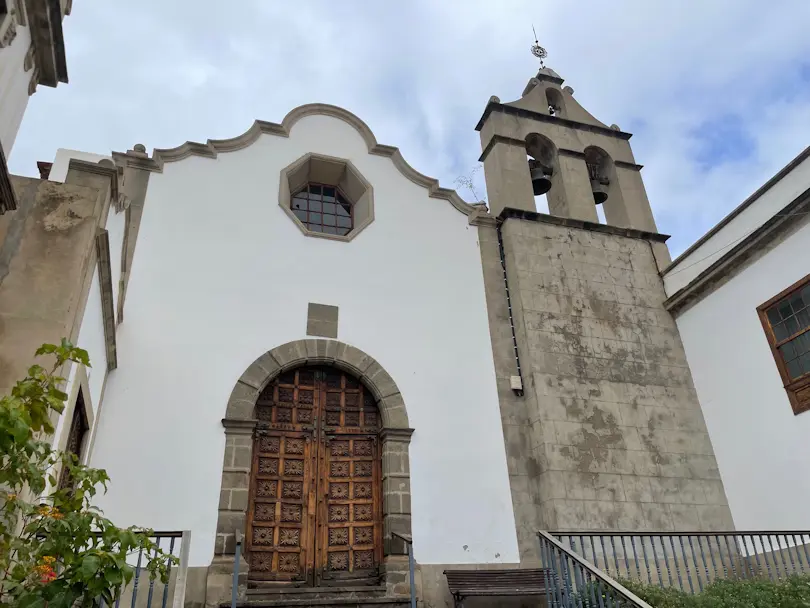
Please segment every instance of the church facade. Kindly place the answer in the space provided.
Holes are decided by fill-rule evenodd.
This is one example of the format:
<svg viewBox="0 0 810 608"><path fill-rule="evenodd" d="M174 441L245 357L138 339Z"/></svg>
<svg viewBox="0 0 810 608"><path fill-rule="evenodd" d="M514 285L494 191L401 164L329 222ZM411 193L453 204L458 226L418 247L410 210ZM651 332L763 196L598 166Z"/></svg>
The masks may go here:
<svg viewBox="0 0 810 608"><path fill-rule="evenodd" d="M598 121L582 108L557 74L545 67L528 83L520 99L506 104L491 97L478 124L489 205L469 203L411 167L396 148L379 143L363 120L339 107L313 103L294 109L279 123L257 121L241 136L146 152L142 145L107 157L60 151L46 180L13 178L23 207L0 218L9 272L0 289L14 341L0 354L6 362L24 360L42 338L58 340L57 330L90 351L93 368L69 370L71 403L57 429L58 444L76 443L85 462L108 470L113 484L98 504L115 523L192 532L185 603L214 606L230 598L237 539L241 542L240 595L251 589L372 585L390 600L408 597L407 538L419 567L417 587L425 605L446 605L443 569L530 566L537 562L536 530L731 530L733 522L677 327L664 305L666 295L660 273L670 262L665 240L656 227L626 132ZM24 293L69 293L70 311L34 332L14 319L31 301ZM64 249L60 260L31 276L42 243L55 241ZM535 195L546 193L550 214L537 213ZM595 205L603 204L607 223L599 224Z"/></svg>

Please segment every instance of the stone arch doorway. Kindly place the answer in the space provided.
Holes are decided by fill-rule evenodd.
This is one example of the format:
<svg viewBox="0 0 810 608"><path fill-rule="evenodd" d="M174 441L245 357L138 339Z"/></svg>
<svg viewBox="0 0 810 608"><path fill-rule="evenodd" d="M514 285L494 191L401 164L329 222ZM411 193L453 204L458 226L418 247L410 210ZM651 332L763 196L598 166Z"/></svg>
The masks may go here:
<svg viewBox="0 0 810 608"><path fill-rule="evenodd" d="M255 413L257 424L254 432L246 542L249 580L286 582L316 586L328 584L377 584L383 551L382 544L381 464L379 440L380 416L373 396L357 377L334 367L305 365L282 373L264 388L257 399Z"/></svg>
<svg viewBox="0 0 810 608"><path fill-rule="evenodd" d="M389 596L402 596L408 593L408 565L406 545L394 534L411 536L411 508L409 446L412 433L404 400L395 381L376 360L358 348L335 340L305 339L283 344L261 355L245 370L232 389L222 421L226 438L213 560L206 574L206 606L215 606L230 600L233 577L236 539L247 532L251 468L254 461L254 434L259 422L255 416L258 397L280 374L304 366L326 365L348 373L359 380L373 398L379 414L378 448L381 454L382 552L379 581L386 589ZM238 564L239 597L244 600L248 584L249 566L243 551Z"/></svg>

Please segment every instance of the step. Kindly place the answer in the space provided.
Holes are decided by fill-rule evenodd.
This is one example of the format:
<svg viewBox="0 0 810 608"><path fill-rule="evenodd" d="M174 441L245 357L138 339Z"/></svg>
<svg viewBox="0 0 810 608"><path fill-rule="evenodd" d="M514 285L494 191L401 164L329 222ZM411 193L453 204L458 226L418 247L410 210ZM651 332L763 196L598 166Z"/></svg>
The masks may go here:
<svg viewBox="0 0 810 608"><path fill-rule="evenodd" d="M307 587L275 586L271 584L260 584L250 583L247 592L248 599L258 599L259 597L267 599L299 599L310 598L314 599L333 598L356 598L385 597L386 591L385 586L337 586Z"/></svg>
<svg viewBox="0 0 810 608"><path fill-rule="evenodd" d="M316 606L323 608L388 608L407 607L410 603L409 598L338 598L288 598L277 599L256 599L250 598L246 601L238 602L237 607L242 608L290 608ZM230 603L222 603L221 608L228 608Z"/></svg>

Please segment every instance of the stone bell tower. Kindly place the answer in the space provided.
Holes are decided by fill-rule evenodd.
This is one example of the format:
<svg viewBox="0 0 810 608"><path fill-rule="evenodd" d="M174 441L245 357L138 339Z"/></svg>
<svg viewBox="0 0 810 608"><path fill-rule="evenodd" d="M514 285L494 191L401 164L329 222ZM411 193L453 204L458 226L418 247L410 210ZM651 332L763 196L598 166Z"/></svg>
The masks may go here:
<svg viewBox="0 0 810 608"><path fill-rule="evenodd" d="M640 173L642 167L636 163L629 143L631 134L621 131L617 125L608 126L593 117L574 99L572 87L562 87L564 80L550 68L544 67L527 84L519 101L502 104L497 97L492 97L477 128L480 132L490 209L495 216L505 207L535 211L534 195L547 193L550 215L598 223L595 204L603 204L607 224L650 232L657 231Z"/></svg>
<svg viewBox="0 0 810 608"><path fill-rule="evenodd" d="M490 326L513 505L522 562L536 561L536 530L716 530L734 526L677 327L664 306L666 297L659 273L670 261L664 235L658 233L640 173L629 144L630 134L602 123L581 107L558 74L543 66L529 81L520 99L505 104L492 96L476 128L480 131L490 214L477 218ZM547 194L549 214L536 213L535 195ZM599 223L595 205L604 205L606 224ZM542 58L546 53L537 45L532 51Z"/></svg>

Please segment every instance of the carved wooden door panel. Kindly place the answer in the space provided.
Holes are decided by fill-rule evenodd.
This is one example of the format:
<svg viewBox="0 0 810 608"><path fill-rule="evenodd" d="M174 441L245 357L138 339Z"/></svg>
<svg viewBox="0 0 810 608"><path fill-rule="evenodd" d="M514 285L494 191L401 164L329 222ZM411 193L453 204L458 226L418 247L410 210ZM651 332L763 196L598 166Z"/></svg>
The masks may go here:
<svg viewBox="0 0 810 608"><path fill-rule="evenodd" d="M317 582L344 581L351 579L373 579L376 575L382 558L381 533L380 469L378 444L379 416L373 398L354 377L327 368L319 398L324 414L323 435L319 443L319 495L324 498L318 507L317 518L318 522L316 568Z"/></svg>
<svg viewBox="0 0 810 608"><path fill-rule="evenodd" d="M256 414L258 421L254 442L247 538L247 555L251 580L285 581L295 584L323 584L355 581L374 582L382 559L381 469L378 437L379 415L373 398L355 378L330 368L310 367L284 373L264 390L257 401Z"/></svg>
<svg viewBox="0 0 810 608"><path fill-rule="evenodd" d="M247 553L250 578L256 580L286 581L300 583L312 583L314 572L315 497L317 478L317 442L315 438L315 425L318 402L318 393L315 388L315 374L311 369L285 373L264 390L257 400L256 413L258 420L254 443L247 536Z"/></svg>
<svg viewBox="0 0 810 608"><path fill-rule="evenodd" d="M313 442L307 433L280 433L272 431L259 431L254 449L253 474L254 484L248 534L251 578L267 580L307 581L312 569L307 567L307 562L312 560L310 535L312 531L311 520L307 513L308 500L313 481L312 450Z"/></svg>
<svg viewBox="0 0 810 608"><path fill-rule="evenodd" d="M322 478L325 491L325 499L318 512L319 526L318 542L320 562L319 575L322 580L370 579L377 575L380 558L378 554L380 533L379 500L379 467L376 436L329 435L324 443L322 463Z"/></svg>

